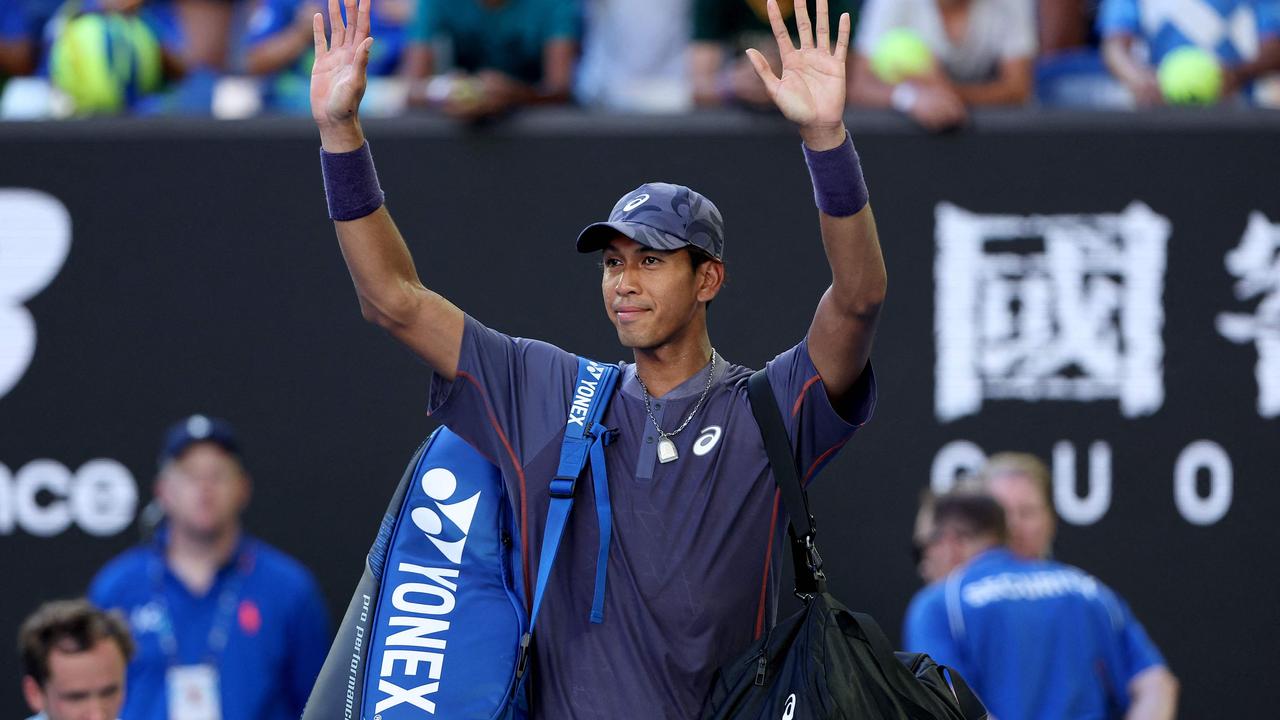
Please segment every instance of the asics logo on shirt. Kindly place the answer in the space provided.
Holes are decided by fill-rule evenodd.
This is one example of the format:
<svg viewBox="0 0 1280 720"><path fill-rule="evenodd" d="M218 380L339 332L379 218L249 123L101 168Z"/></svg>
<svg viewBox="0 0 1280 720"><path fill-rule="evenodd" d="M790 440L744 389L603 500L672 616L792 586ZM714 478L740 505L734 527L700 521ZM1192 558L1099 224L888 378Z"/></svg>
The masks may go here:
<svg viewBox="0 0 1280 720"><path fill-rule="evenodd" d="M708 426L701 431L693 446L693 451L696 456L705 456L717 445L723 433L722 428L718 426Z"/></svg>
<svg viewBox="0 0 1280 720"><path fill-rule="evenodd" d="M796 701L796 697L794 693L789 695L786 702L781 720L791 720L794 716Z"/></svg>
<svg viewBox="0 0 1280 720"><path fill-rule="evenodd" d="M412 509L411 518L413 522L441 552L447 560L456 565L460 564L468 533L482 493L478 492L466 499L455 503L446 503L457 490L457 477L446 468L434 468L425 472L421 479L422 490L433 500L432 507L420 507ZM449 520L457 528L446 528L444 518Z"/></svg>

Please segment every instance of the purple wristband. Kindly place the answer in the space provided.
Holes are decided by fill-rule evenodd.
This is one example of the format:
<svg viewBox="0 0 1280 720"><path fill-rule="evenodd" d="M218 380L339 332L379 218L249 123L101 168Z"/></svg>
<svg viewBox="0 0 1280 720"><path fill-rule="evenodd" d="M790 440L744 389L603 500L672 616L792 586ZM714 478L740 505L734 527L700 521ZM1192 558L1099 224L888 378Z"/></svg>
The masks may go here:
<svg viewBox="0 0 1280 720"><path fill-rule="evenodd" d="M867 204L869 196L857 153L847 132L845 142L836 148L824 151L813 151L802 145L814 189L815 201L819 210L831 217L846 217L856 214Z"/></svg>
<svg viewBox="0 0 1280 720"><path fill-rule="evenodd" d="M359 149L342 153L330 153L321 148L322 170L330 219L337 221L348 221L367 216L384 204L385 196L379 184L367 140Z"/></svg>

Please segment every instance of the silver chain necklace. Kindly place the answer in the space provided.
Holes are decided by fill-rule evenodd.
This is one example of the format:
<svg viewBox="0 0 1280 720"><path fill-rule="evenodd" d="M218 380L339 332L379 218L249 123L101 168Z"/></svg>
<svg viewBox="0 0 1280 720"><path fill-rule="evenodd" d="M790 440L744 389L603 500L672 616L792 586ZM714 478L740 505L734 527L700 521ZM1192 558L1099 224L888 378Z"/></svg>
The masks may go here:
<svg viewBox="0 0 1280 720"><path fill-rule="evenodd" d="M647 416L659 434L659 440L657 450L657 456L660 463L665 464L678 459L678 453L672 438L679 434L691 421L700 409L708 394L711 387L717 358L716 350L712 348L706 385L695 406L680 425L674 430L670 432L663 431L652 412L650 394L644 382L637 373L636 378L643 390L643 398Z"/></svg>

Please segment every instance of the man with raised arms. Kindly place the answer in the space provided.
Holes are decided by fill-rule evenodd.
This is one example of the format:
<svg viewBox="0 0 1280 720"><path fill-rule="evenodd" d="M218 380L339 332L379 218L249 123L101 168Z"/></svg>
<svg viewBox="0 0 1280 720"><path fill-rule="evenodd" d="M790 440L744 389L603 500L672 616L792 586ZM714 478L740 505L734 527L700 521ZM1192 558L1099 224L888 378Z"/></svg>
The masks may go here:
<svg viewBox="0 0 1280 720"><path fill-rule="evenodd" d="M535 718L687 718L697 715L715 671L773 623L785 519L747 395L748 370L717 354L709 337L706 307L724 285L724 224L715 204L686 186L649 182L621 197L606 221L588 226L576 240L579 252L600 252L602 303L622 345L633 350L602 423L619 434L606 453L614 522L602 616L591 617L599 535L595 513L578 511L571 516L539 621L531 683ZM348 0L346 28L336 20L328 43L319 14L314 20L316 54L311 93L313 115L319 127L329 210L366 319L381 326L425 360L433 370L429 411L500 467L517 515L526 589L536 575L540 539L576 379L576 356L544 342L509 337L485 326L424 285L386 208L356 111L363 93L370 43L368 6ZM797 4L798 48L794 46L775 3L767 6L782 60L780 77L754 49L747 53L776 105L799 129L819 211L818 225L833 277L803 338L766 365L804 480L812 477L871 415L877 394L868 358L887 279L859 161L843 123L850 18L841 15L833 43L826 2L819 2L813 19ZM579 482L578 504L594 505L591 483Z"/></svg>

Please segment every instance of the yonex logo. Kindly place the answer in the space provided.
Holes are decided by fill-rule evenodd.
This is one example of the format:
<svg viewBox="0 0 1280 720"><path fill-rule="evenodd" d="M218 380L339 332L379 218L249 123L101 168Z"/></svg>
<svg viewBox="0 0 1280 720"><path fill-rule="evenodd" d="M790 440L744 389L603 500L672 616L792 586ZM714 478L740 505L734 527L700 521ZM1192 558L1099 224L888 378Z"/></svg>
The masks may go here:
<svg viewBox="0 0 1280 720"><path fill-rule="evenodd" d="M580 379L579 383L575 390L568 414L567 424L575 424L585 429L585 421L589 413L592 401L595 396L597 386L603 375L604 367L590 361L587 366L587 371L595 380Z"/></svg>
<svg viewBox="0 0 1280 720"><path fill-rule="evenodd" d="M796 701L796 697L794 693L788 696L784 709L784 712L781 720L792 720L795 711Z"/></svg>
<svg viewBox="0 0 1280 720"><path fill-rule="evenodd" d="M721 427L717 426L710 426L703 429L693 445L693 451L696 456L705 456L716 446L723 433Z"/></svg>
<svg viewBox="0 0 1280 720"><path fill-rule="evenodd" d="M435 510L429 507L417 507L411 513L412 521L442 553L446 559L456 565L460 564L469 529L477 508L481 491L458 503L444 504L457 491L457 480L454 474L445 468L434 468L424 473L421 480L422 489L434 502ZM461 539L448 540L441 536L451 536L457 533L446 533L441 513L461 531Z"/></svg>
<svg viewBox="0 0 1280 720"><path fill-rule="evenodd" d="M639 207L650 199L650 194L645 193L635 197L624 205L623 210L629 212Z"/></svg>

